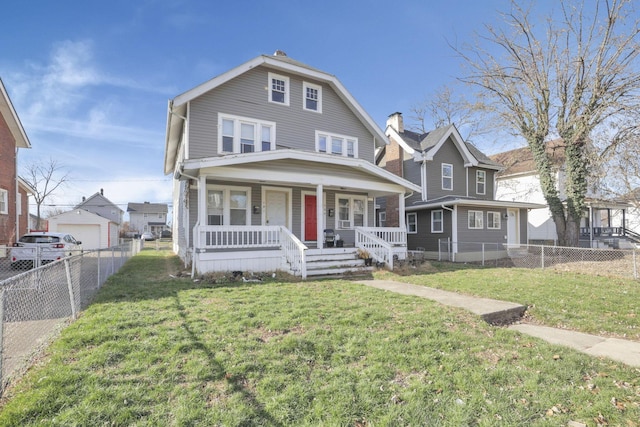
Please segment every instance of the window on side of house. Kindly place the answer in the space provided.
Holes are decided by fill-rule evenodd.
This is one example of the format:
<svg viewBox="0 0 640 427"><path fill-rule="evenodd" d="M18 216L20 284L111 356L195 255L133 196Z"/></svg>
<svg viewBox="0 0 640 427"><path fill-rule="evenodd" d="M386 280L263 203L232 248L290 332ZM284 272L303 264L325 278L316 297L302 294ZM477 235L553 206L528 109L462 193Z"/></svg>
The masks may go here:
<svg viewBox="0 0 640 427"><path fill-rule="evenodd" d="M339 229L353 229L352 228L366 225L367 209L367 200L366 196L345 195L336 195L336 210L337 214L336 221L336 228Z"/></svg>
<svg viewBox="0 0 640 427"><path fill-rule="evenodd" d="M435 211L431 211L431 232L434 233L442 233L443 231L443 210L433 210Z"/></svg>
<svg viewBox="0 0 640 427"><path fill-rule="evenodd" d="M303 82L303 109L308 111L312 111L322 113L322 88L321 86L306 82Z"/></svg>
<svg viewBox="0 0 640 427"><path fill-rule="evenodd" d="M442 163L441 169L442 171L442 190L453 190L453 164Z"/></svg>
<svg viewBox="0 0 640 427"><path fill-rule="evenodd" d="M381 227L385 227L386 221L386 212L384 211L378 213L378 226Z"/></svg>
<svg viewBox="0 0 640 427"><path fill-rule="evenodd" d="M500 212L489 211L488 213L487 211L487 228L490 229L501 229L501 216Z"/></svg>
<svg viewBox="0 0 640 427"><path fill-rule="evenodd" d="M482 229L484 228L483 223L483 213L482 211L478 211L470 210L468 213L468 228L471 229Z"/></svg>
<svg viewBox="0 0 640 427"><path fill-rule="evenodd" d="M358 154L358 138L353 137L316 131L316 152L324 152L353 158L357 158Z"/></svg>
<svg viewBox="0 0 640 427"><path fill-rule="evenodd" d="M284 76L273 73L268 73L269 85L269 102L289 106L289 102L290 82L289 77Z"/></svg>
<svg viewBox="0 0 640 427"><path fill-rule="evenodd" d="M229 115L219 114L219 122L218 153L249 153L257 151L268 151L275 150L275 123L271 122L242 117Z"/></svg>
<svg viewBox="0 0 640 427"><path fill-rule="evenodd" d="M417 213L413 212L409 213L407 213L406 217L406 221L407 233L410 234L417 234L418 229L417 228Z"/></svg>
<svg viewBox="0 0 640 427"><path fill-rule="evenodd" d="M222 187L209 185L207 188L207 225L249 225L250 212L249 211L250 189L245 187Z"/></svg>
<svg viewBox="0 0 640 427"><path fill-rule="evenodd" d="M476 172L476 193L482 195L486 194L486 171L478 170Z"/></svg>
<svg viewBox="0 0 640 427"><path fill-rule="evenodd" d="M0 189L0 214L8 214L8 191L4 189Z"/></svg>

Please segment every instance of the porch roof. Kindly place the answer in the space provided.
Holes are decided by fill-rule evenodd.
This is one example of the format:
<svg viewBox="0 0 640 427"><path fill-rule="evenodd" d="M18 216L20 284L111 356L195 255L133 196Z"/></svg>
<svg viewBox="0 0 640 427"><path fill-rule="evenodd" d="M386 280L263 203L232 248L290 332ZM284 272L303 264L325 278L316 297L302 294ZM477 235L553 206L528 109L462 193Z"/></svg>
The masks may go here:
<svg viewBox="0 0 640 427"><path fill-rule="evenodd" d="M491 200L451 196L449 196L421 202L418 202L411 206L406 206L405 211L413 211L436 208L446 206L479 206L499 208L511 208L534 209L546 208L547 206L543 204L520 202L513 201Z"/></svg>
<svg viewBox="0 0 640 427"><path fill-rule="evenodd" d="M357 189L379 194L414 192L421 192L421 187L364 160L315 152L285 149L261 152L239 154L188 160L184 161L177 175L183 174L193 176L205 175L227 180L250 182L295 184L300 185L321 185L343 189Z"/></svg>

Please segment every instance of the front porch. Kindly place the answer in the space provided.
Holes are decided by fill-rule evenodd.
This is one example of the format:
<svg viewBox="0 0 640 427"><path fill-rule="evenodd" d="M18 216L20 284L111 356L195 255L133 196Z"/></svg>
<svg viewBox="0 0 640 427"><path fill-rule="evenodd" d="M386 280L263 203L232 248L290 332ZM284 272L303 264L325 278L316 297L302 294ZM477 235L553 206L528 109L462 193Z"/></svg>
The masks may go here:
<svg viewBox="0 0 640 427"><path fill-rule="evenodd" d="M305 279L310 276L321 276L343 274L347 272L361 272L372 268L365 268L365 259L358 257L366 251L376 264L392 269L395 261L407 258L406 232L403 228L379 227L356 227L354 231L355 239L346 241L343 247L326 247L321 243L314 248L304 243L284 226L199 226L194 229L195 240L192 255L193 270L200 273L218 271L267 272L280 270Z"/></svg>

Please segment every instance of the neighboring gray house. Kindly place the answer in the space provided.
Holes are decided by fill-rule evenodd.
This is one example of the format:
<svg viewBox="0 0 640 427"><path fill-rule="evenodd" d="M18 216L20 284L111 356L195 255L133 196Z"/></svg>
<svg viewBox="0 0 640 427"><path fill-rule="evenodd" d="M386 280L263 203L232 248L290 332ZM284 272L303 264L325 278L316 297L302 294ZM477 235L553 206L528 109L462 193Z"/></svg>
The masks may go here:
<svg viewBox="0 0 640 427"><path fill-rule="evenodd" d="M401 113L394 113L388 119L386 132L391 144L381 149L377 156L378 165L419 185L422 190L409 196L405 201L406 220L400 216L396 198L378 199L378 223L392 226L402 219L406 223L408 235L407 244L409 249L422 248L432 257L445 255L456 261L475 261L487 256L504 256L504 247L527 243L527 219L528 209L543 207L539 204L495 200L495 179L502 166L485 155L474 146L464 141L454 125L445 126L423 134L405 130Z"/></svg>
<svg viewBox="0 0 640 427"><path fill-rule="evenodd" d="M281 269L303 277L334 272L356 259L356 247L368 249L374 259L391 264L394 258L406 256L406 234L403 222L393 229L374 229L374 198L386 195L404 202L405 193L419 191L417 186L374 165L374 150L388 143L386 136L335 76L291 59L279 51L272 55L261 55L186 92L169 101L164 170L174 178L173 205L174 250L199 273L214 271L272 271Z"/></svg>
<svg viewBox="0 0 640 427"><path fill-rule="evenodd" d="M151 232L155 237L160 237L163 230L168 230L167 224L168 208L168 204L144 202L145 203L129 203L127 209L129 216L130 231L140 234L147 232Z"/></svg>
<svg viewBox="0 0 640 427"><path fill-rule="evenodd" d="M76 209L83 209L105 218L121 227L123 223L123 219L124 211L104 196L104 192L102 188L99 192L97 192L88 198L83 197L82 202L73 208Z"/></svg>

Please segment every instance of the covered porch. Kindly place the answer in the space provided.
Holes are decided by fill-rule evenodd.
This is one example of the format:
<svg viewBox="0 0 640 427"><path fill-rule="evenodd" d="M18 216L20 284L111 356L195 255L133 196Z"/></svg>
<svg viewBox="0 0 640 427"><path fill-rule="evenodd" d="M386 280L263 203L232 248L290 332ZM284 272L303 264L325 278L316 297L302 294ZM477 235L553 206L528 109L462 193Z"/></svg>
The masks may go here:
<svg viewBox="0 0 640 427"><path fill-rule="evenodd" d="M347 259L357 259L357 248L365 249L374 260L392 268L394 259L406 258L406 234L404 221L399 226L394 228L374 227L374 198L382 196L398 197L401 213L400 218L404 218L404 200L407 193L420 191L418 187L364 160L321 153L285 150L185 161L179 173L181 179L191 179L189 208L191 212L190 230L193 268L199 273L215 271L268 271L283 270L303 278L307 277L310 254L326 257L325 264L334 259L336 266L348 264Z"/></svg>
<svg viewBox="0 0 640 427"><path fill-rule="evenodd" d="M586 215L581 219L580 230L580 240L583 244L580 246L596 247L600 246L603 242L610 246L608 242L614 242L614 239L625 238L629 233L632 240L636 239L635 233L630 230L626 230L626 212L630 205L625 202L612 200L586 199L587 210Z"/></svg>

